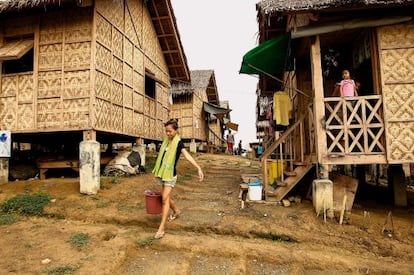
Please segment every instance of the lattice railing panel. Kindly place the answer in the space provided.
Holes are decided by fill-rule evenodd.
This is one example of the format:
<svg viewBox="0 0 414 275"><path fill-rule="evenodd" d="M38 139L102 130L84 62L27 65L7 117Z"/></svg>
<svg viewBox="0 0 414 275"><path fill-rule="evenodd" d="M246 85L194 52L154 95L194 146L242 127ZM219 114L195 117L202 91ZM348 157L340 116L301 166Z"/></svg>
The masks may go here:
<svg viewBox="0 0 414 275"><path fill-rule="evenodd" d="M384 123L382 116L382 101L380 96L372 95L373 96L349 97L341 97L343 98L334 97L325 99L325 105L327 148L327 154L362 154L385 153L385 147L383 143Z"/></svg>

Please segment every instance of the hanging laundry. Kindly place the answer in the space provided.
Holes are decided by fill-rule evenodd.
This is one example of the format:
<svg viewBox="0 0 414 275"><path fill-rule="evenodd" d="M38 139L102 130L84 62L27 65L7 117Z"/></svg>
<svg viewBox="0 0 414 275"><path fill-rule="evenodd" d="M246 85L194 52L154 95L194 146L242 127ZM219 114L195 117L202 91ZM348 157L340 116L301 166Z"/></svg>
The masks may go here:
<svg viewBox="0 0 414 275"><path fill-rule="evenodd" d="M292 108L289 96L286 92L280 91L274 93L273 104L273 118L275 121L277 125L289 126L289 119L291 115L291 112Z"/></svg>

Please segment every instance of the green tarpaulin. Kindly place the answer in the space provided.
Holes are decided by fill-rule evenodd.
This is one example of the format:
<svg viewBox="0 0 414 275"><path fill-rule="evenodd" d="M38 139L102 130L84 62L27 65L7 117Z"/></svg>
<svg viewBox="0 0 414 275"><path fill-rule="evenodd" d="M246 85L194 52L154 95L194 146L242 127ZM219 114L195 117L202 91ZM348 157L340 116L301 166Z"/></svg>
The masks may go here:
<svg viewBox="0 0 414 275"><path fill-rule="evenodd" d="M248 52L244 55L240 71L240 73L249 74L255 74L259 75L264 73L263 72L273 75L281 74L285 70L287 53L289 45L290 35L291 34L287 33L267 41L259 45Z"/></svg>

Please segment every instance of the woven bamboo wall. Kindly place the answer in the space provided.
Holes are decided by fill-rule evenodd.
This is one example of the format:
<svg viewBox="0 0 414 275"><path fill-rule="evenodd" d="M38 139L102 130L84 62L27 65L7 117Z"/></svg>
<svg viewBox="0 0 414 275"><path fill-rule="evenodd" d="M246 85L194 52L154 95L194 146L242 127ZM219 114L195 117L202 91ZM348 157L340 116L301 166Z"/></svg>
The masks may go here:
<svg viewBox="0 0 414 275"><path fill-rule="evenodd" d="M190 101L187 103L174 103L171 107L171 117L173 118L177 118L179 122L179 132L181 137L185 139L192 139L193 137L193 113L192 102Z"/></svg>
<svg viewBox="0 0 414 275"><path fill-rule="evenodd" d="M38 16L11 19L2 21L3 31L3 37L34 36L34 67L33 72L3 75L1 79L0 104L0 128L8 129L15 133L24 132L58 131L84 129L90 126L89 114L90 98L90 72L92 21L92 9L78 9L44 13Z"/></svg>
<svg viewBox="0 0 414 275"><path fill-rule="evenodd" d="M384 113L386 129L387 153L387 158L390 163L403 163L414 162L414 85L413 81L414 77L414 21L409 24L403 24L384 27L378 29L378 39L380 55L381 77L384 100Z"/></svg>
<svg viewBox="0 0 414 275"><path fill-rule="evenodd" d="M150 16L142 1L136 1L128 0L124 1L98 0L95 4L96 35L95 78L94 88L96 104L94 112L95 118L94 126L97 130L101 130L152 139L161 140L164 134L163 122L168 120L170 109L168 98L169 88L165 83L170 83L168 71ZM154 74L157 81L156 88L156 98L151 98L145 95L144 86L145 72L146 70Z"/></svg>

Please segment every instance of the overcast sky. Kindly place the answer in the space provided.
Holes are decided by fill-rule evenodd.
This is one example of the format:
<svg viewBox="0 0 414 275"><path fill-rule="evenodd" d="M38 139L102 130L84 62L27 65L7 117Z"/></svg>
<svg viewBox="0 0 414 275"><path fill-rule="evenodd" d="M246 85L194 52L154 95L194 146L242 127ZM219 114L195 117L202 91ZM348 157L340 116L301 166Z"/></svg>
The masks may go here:
<svg viewBox="0 0 414 275"><path fill-rule="evenodd" d="M259 0L171 0L176 18L181 39L190 70L214 69L220 101L229 100L230 109L234 110L230 113L232 122L239 124L239 129L235 136L235 142L242 140L243 148L250 142L256 141L255 119L255 113L257 77L243 74L239 74L242 58L245 53L257 45L258 25L256 19L255 3Z"/></svg>

